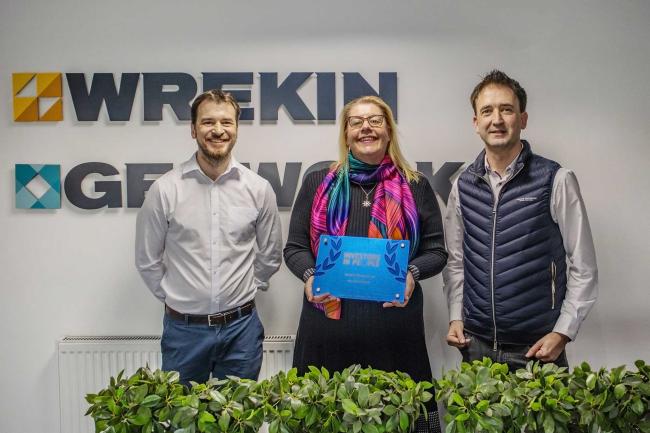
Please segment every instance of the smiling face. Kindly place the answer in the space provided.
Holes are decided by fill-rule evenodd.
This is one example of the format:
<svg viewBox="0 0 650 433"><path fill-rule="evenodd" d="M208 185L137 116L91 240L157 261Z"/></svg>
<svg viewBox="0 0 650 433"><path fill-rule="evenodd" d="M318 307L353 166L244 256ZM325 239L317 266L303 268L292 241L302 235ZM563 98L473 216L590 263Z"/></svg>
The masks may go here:
<svg viewBox="0 0 650 433"><path fill-rule="evenodd" d="M355 158L360 160L368 164L377 165L381 162L385 155L390 141L390 132L388 128L386 119L382 117L381 126L377 126L378 122L378 118L368 119L374 116L385 116L381 108L373 103L363 102L351 106L346 119L346 143ZM362 123L350 125L350 117ZM376 126L371 126L370 122L376 125Z"/></svg>
<svg viewBox="0 0 650 433"><path fill-rule="evenodd" d="M477 133L485 143L487 148L507 150L519 144L521 130L526 128L527 120L527 113L520 111L519 102L513 90L506 86L494 84L489 84L479 94L475 102L476 113L473 119L474 126Z"/></svg>
<svg viewBox="0 0 650 433"><path fill-rule="evenodd" d="M228 102L218 103L210 100L206 100L199 105L197 112L196 121L191 127L191 131L192 137L196 139L199 150L199 158L211 164L218 164L228 159L236 141L237 135L237 116L235 108Z"/></svg>

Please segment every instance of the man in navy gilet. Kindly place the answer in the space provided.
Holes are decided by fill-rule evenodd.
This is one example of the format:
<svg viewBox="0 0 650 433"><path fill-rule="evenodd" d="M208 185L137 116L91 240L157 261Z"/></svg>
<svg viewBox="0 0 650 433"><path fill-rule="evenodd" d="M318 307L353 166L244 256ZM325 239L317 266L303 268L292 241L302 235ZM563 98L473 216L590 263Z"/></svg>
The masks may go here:
<svg viewBox="0 0 650 433"><path fill-rule="evenodd" d="M448 202L445 229L449 258L444 277L450 315L447 343L461 350L465 362L488 356L498 362L508 363L511 369L522 367L531 359L567 366L565 345L576 338L580 326L595 302L597 295L597 265L590 227L576 176L556 162L537 155L527 141L520 139L520 133L527 125L526 93L519 83L496 69L489 73L472 91L473 125L486 146L474 162L465 169L454 183Z"/></svg>

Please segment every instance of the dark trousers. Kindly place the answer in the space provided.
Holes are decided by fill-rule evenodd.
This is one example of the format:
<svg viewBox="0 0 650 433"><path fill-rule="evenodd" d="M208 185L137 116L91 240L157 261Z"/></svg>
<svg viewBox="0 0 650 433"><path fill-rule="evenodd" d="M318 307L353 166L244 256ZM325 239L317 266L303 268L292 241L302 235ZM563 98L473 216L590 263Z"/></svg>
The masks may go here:
<svg viewBox="0 0 650 433"><path fill-rule="evenodd" d="M180 372L180 379L181 383L188 385L190 380L200 383L206 382L210 376L222 379L229 375L256 380L260 371L262 362L262 346L264 338L264 329L255 309L251 314L237 319L225 325L210 326L201 324L188 324L172 318L165 314L163 322L163 332L161 344L162 354L162 369L166 371L172 370Z"/></svg>
<svg viewBox="0 0 650 433"><path fill-rule="evenodd" d="M494 350L493 342L482 339L474 335L468 334L471 339L469 345L460 350L463 357L463 362L470 362L474 360L482 360L484 356L489 358L495 362L508 364L511 373L521 368L525 368L527 363L532 360L536 360L536 358L526 358L525 355L532 345L498 344L496 350ZM562 351L558 358L553 362L560 367L568 367L568 362L566 356L566 352ZM543 365L545 362L540 361Z"/></svg>

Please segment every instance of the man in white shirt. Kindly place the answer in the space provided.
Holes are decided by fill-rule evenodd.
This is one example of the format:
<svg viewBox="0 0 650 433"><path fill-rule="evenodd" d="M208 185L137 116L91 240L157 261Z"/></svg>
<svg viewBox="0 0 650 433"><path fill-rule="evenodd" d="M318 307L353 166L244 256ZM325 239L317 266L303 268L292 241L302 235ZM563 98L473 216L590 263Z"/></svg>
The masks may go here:
<svg viewBox="0 0 650 433"><path fill-rule="evenodd" d="M523 367L531 359L567 366L565 345L576 337L580 325L595 302L597 295L597 269L595 252L586 211L575 174L555 162L534 154L529 143L519 138L527 123L526 92L518 83L499 70L489 73L475 88L471 96L476 131L485 144L484 151L465 169L454 183L448 202L445 229L449 258L443 277L450 315L447 343L462 350L464 362L487 357L515 368Z"/></svg>
<svg viewBox="0 0 650 433"><path fill-rule="evenodd" d="M207 381L210 375L222 378L228 375L256 379L261 367L264 330L256 311L254 300L257 289L267 290L269 280L281 264L281 225L274 192L268 182L235 160L231 153L237 138L240 107L232 96L219 90L210 90L198 96L191 107L191 135L198 143L198 150L191 158L161 177L151 186L137 218L135 250L136 267L147 286L158 299L166 305L161 345L164 370L180 371L182 383Z"/></svg>

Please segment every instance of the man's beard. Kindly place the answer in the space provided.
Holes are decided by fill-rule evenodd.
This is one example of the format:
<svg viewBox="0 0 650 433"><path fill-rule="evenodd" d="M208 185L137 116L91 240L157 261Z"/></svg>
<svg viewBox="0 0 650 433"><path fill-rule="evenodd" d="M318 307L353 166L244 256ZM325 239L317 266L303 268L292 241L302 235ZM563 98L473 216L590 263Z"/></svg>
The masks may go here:
<svg viewBox="0 0 650 433"><path fill-rule="evenodd" d="M210 151L206 145L202 143L197 140L199 150L204 157L211 163L217 165L228 159L230 155L235 143L231 141L225 151L221 152L214 152Z"/></svg>

